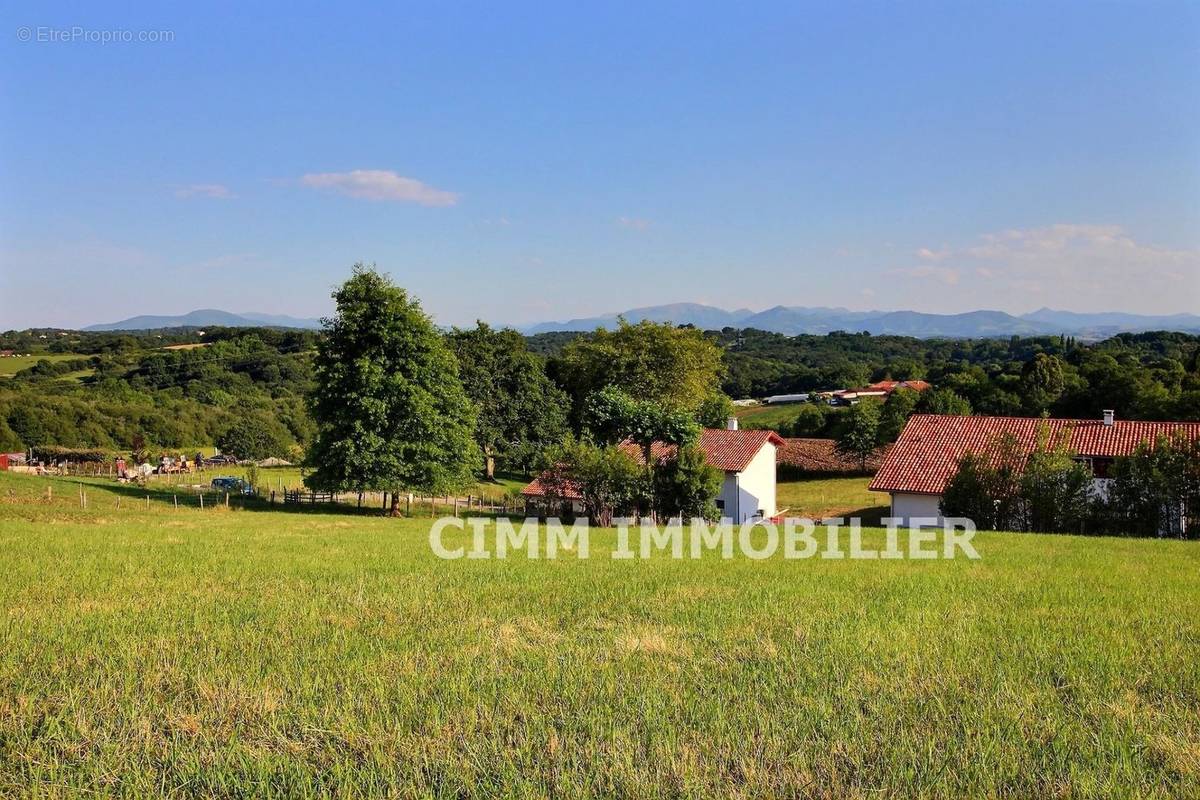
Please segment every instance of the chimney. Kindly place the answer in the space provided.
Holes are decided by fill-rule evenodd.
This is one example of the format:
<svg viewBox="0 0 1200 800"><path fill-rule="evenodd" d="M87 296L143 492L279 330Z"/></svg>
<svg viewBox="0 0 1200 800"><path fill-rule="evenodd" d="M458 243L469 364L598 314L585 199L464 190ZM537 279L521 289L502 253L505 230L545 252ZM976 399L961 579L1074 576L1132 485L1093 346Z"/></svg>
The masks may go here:
<svg viewBox="0 0 1200 800"><path fill-rule="evenodd" d="M1112 426L1114 423L1114 410L1110 409L1104 409L1103 412L1103 424L1106 426Z"/></svg>
<svg viewBox="0 0 1200 800"><path fill-rule="evenodd" d="M738 419L734 416L730 416L727 420L727 430L734 431L738 430Z"/></svg>

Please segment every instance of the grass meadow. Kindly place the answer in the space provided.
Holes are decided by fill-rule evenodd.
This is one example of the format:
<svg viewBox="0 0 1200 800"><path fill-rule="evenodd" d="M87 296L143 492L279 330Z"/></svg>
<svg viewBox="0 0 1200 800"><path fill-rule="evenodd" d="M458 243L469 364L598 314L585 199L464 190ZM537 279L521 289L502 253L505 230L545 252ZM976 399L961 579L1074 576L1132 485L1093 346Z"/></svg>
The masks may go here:
<svg viewBox="0 0 1200 800"><path fill-rule="evenodd" d="M743 427L750 427L760 429L777 429L782 426L790 425L796 418L804 404L800 403L790 403L786 404L764 405L740 407L736 409L735 413Z"/></svg>
<svg viewBox="0 0 1200 800"><path fill-rule="evenodd" d="M10 377L20 371L34 366L40 361L44 360L54 362L73 360L86 357L80 354L66 353L33 353L29 355L19 355L0 358L0 378ZM88 370L81 373L69 373L72 377L78 374L90 374L93 370Z"/></svg>
<svg viewBox="0 0 1200 800"><path fill-rule="evenodd" d="M116 506L117 488L92 481L85 510L73 482L0 473L0 796L143 795L205 797L376 795L427 797L1200 797L1200 547L1190 542L979 533L979 561L723 560L611 559L612 532L593 532L591 558L438 561L430 552L427 519L394 520L363 513L172 507L159 498Z"/></svg>
<svg viewBox="0 0 1200 800"><path fill-rule="evenodd" d="M786 510L789 515L817 519L841 516L858 516L865 521L872 520L876 522L889 511L890 498L887 494L869 491L867 487L872 479L868 476L826 477L778 482L776 503L779 509Z"/></svg>

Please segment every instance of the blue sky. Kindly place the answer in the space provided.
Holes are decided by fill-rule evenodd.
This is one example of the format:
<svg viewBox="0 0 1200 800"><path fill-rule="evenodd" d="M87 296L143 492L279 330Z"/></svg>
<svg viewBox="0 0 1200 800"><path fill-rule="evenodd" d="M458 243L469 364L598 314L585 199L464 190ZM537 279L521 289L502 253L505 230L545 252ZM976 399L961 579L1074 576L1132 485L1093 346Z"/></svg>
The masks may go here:
<svg viewBox="0 0 1200 800"><path fill-rule="evenodd" d="M87 323L206 307L310 316L330 311L329 292L355 261L374 261L411 290L441 323L529 323L682 300L756 309L779 304L943 311L997 308L1020 314L1045 305L1081 311L1200 312L1200 7L1193 3L843 3L734 6L690 2L674 4L442 4L379 9L292 3L196 7L5 4L0 40L0 328ZM74 28L93 38L101 31L130 31L134 42L46 41ZM142 31L170 31L172 41L138 42Z"/></svg>

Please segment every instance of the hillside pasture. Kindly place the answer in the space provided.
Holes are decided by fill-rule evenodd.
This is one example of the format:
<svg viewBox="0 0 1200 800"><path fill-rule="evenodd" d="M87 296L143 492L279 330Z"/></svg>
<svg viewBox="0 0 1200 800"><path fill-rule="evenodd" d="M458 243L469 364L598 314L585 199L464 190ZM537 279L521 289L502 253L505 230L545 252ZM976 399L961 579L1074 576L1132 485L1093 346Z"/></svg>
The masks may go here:
<svg viewBox="0 0 1200 800"><path fill-rule="evenodd" d="M796 418L805 403L789 403L787 404L751 406L736 408L735 415L742 426L760 429L777 429L781 426L790 425Z"/></svg>
<svg viewBox="0 0 1200 800"><path fill-rule="evenodd" d="M69 353L33 353L29 355L19 355L0 358L0 378L10 377L23 370L31 367L43 360L54 362L67 361L87 357L81 354ZM84 374L91 374L90 370Z"/></svg>
<svg viewBox="0 0 1200 800"><path fill-rule="evenodd" d="M439 560L429 550L427 522L351 513L307 513L115 504L123 488L90 480L88 509L72 503L78 483L0 473L0 543L6 570L0 593L0 788L3 796L243 796L288 795L695 797L1192 797L1200 795L1199 549L1193 542L983 533L976 537L979 561L673 559L613 560L613 533L593 531L591 558ZM866 531L866 546L880 546L882 533ZM466 544L467 534L450 533L447 545Z"/></svg>

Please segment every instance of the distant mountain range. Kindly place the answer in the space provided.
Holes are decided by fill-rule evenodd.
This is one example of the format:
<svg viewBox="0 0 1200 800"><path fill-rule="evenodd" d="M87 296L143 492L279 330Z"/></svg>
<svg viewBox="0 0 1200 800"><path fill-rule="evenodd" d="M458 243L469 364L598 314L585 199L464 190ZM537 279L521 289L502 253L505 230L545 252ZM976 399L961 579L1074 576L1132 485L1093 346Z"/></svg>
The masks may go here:
<svg viewBox="0 0 1200 800"><path fill-rule="evenodd" d="M844 308L779 306L756 312L749 309L727 310L692 302L630 309L624 312L560 322L540 323L523 329L528 334L562 331L590 331L599 327L614 328L621 317L631 322L648 321L695 325L701 329L752 328L789 335L806 334L822 335L837 330L931 338L967 338L1067 334L1095 340L1123 332L1166 330L1200 333L1200 315L1186 314L1155 316L1117 312L1079 313L1045 308L1018 316L998 311L981 310L956 314L933 314L910 311L852 311ZM319 329L321 320L250 312L236 314L211 308L173 316L139 316L117 322L87 326L87 331L140 330L188 326L269 327Z"/></svg>
<svg viewBox="0 0 1200 800"><path fill-rule="evenodd" d="M182 315L164 316L138 316L116 322L90 325L82 330L89 331L143 330L164 328L221 326L230 327L269 327L314 329L320 327L320 319L300 318L283 315L273 315L253 312L235 313L214 309L200 309Z"/></svg>
<svg viewBox="0 0 1200 800"><path fill-rule="evenodd" d="M791 335L804 334L825 334L836 330L933 338L995 337L1017 335L1068 334L1086 338L1102 338L1122 332L1169 330L1200 333L1200 315L1182 314L1155 316L1117 312L1079 313L1045 308L1018 316L998 311L981 310L956 314L933 314L908 311L853 311L843 308L778 306L757 312L746 309L731 311L699 304L680 303L633 309L621 313L559 322L542 323L528 327L524 332L531 334L558 331L590 331L598 327L613 328L620 316L633 323L643 320L689 324L706 329L719 329L724 327L751 328Z"/></svg>

